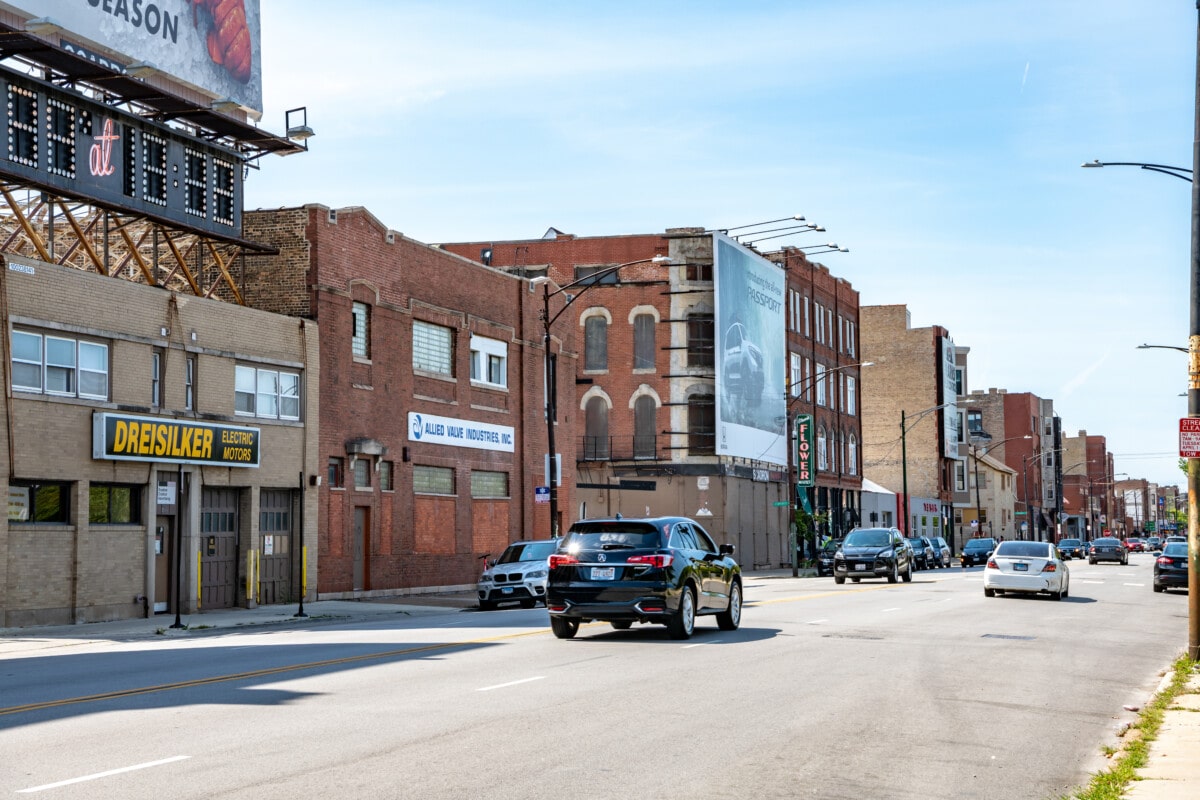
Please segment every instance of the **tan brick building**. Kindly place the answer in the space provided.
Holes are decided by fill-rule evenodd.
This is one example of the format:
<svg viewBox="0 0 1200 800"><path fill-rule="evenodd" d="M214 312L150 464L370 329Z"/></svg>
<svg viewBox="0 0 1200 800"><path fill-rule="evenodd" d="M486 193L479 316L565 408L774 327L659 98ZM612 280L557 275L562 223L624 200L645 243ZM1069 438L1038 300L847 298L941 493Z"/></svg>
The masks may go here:
<svg viewBox="0 0 1200 800"><path fill-rule="evenodd" d="M298 601L304 570L316 572L316 494L300 489L300 476L316 469L317 441L305 420L318 412L319 338L315 323L10 255L0 276L8 391L0 401L4 420L0 444L8 512L0 533L0 626L71 623L125 618L175 610L175 574L181 576L178 611Z"/></svg>
<svg viewBox="0 0 1200 800"><path fill-rule="evenodd" d="M908 308L903 305L862 306L861 310L861 358L874 364L869 368L867 389L863 394L864 475L897 494L899 528L911 536L941 536L950 541L949 527L953 518L953 476L958 454L958 423L954 347L947 330L939 325L913 329ZM904 514L904 494L907 486L908 514Z"/></svg>

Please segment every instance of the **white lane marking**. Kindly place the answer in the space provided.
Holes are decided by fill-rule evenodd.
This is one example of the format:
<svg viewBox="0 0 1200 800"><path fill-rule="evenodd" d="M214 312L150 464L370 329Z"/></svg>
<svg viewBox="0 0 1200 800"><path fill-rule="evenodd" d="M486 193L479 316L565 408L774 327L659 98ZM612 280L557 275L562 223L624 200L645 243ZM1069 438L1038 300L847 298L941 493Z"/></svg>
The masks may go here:
<svg viewBox="0 0 1200 800"><path fill-rule="evenodd" d="M1145 583L1124 583L1123 585L1125 586L1134 587L1144 587Z"/></svg>
<svg viewBox="0 0 1200 800"><path fill-rule="evenodd" d="M1078 579L1074 581L1082 584L1102 584L1106 581L1100 580L1096 580Z"/></svg>
<svg viewBox="0 0 1200 800"><path fill-rule="evenodd" d="M75 784L103 778L128 772L160 766L192 758L189 756L181 755L155 761L119 768L44 785L21 789L16 793L33 793Z"/></svg>
<svg viewBox="0 0 1200 800"><path fill-rule="evenodd" d="M716 639L709 641L696 643L685 645L680 649L686 649L708 645L709 644L719 643L722 640Z"/></svg>
<svg viewBox="0 0 1200 800"><path fill-rule="evenodd" d="M545 676L537 676L534 677L523 679L477 689L480 692L490 691L496 689L505 688L544 679Z"/></svg>
<svg viewBox="0 0 1200 800"><path fill-rule="evenodd" d="M901 610L900 609L899 607L894 607L894 608L882 609L883 613L884 613Z"/></svg>
<svg viewBox="0 0 1200 800"><path fill-rule="evenodd" d="M825 623L829 621L829 619L824 619L810 620L805 624L814 625Z"/></svg>

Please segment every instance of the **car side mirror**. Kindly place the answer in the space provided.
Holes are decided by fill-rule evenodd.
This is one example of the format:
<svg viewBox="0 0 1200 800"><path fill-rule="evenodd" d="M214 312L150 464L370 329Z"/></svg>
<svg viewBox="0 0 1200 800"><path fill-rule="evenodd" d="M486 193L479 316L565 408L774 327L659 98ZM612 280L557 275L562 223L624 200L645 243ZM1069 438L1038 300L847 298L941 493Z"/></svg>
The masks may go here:
<svg viewBox="0 0 1200 800"><path fill-rule="evenodd" d="M733 555L735 551L735 548L733 544L726 543L719 546L719 551L720 555Z"/></svg>

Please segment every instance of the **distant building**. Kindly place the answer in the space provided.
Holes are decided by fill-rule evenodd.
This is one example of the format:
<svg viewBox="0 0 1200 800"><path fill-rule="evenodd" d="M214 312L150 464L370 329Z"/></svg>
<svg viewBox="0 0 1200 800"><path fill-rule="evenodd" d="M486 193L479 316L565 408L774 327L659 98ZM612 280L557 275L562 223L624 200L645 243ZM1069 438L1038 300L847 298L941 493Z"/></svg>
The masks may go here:
<svg viewBox="0 0 1200 800"><path fill-rule="evenodd" d="M898 494L901 508L900 528L909 536L941 536L949 541L953 514L953 477L959 443L954 343L946 329L939 325L913 329L908 308L903 305L863 306L861 310L861 357L875 365L869 368L869 381L863 395L864 476ZM907 501L908 519L904 519L904 506Z"/></svg>

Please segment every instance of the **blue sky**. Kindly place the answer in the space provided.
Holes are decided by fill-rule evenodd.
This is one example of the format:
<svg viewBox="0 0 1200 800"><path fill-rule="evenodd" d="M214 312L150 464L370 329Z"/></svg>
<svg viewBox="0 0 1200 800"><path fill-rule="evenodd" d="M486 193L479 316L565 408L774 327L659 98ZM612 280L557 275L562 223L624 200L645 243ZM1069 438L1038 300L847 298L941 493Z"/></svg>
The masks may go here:
<svg viewBox="0 0 1200 800"><path fill-rule="evenodd" d="M729 227L800 213L828 229L774 242L801 246L834 240L852 251L819 258L860 292L862 304L907 303L915 326L944 325L959 346L970 346L971 387L1029 391L1054 400L1065 431L1105 435L1119 471L1165 484L1184 484L1176 463L1178 421L1186 412L1186 355L1169 350L1135 350L1142 343L1187 346L1191 192L1184 181L1131 168L1079 169L1085 159L1190 165L1194 137L1197 11L1189 0L806 2L658 2L548 3L262 0L265 128L282 133L285 109L305 105L316 135L307 154L267 161L247 179L246 207L362 205L394 229L423 242L536 237L551 226L584 236L650 232L681 226Z"/></svg>

